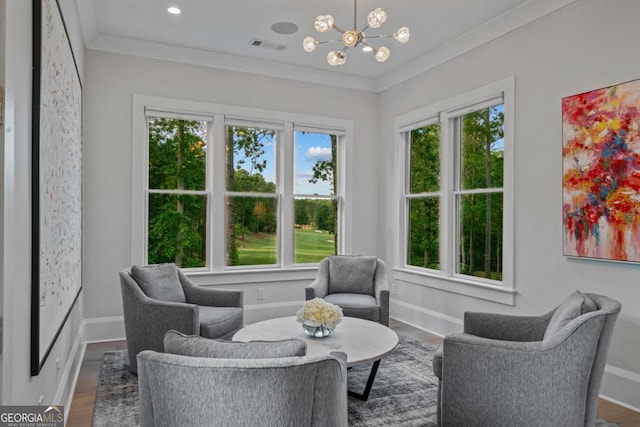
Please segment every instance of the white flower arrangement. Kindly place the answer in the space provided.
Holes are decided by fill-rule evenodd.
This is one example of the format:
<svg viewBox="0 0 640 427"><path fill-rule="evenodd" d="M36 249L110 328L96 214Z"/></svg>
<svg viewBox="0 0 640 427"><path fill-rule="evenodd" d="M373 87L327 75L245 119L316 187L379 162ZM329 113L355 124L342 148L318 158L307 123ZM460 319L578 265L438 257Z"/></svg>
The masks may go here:
<svg viewBox="0 0 640 427"><path fill-rule="evenodd" d="M333 330L342 319L343 315L342 309L338 306L325 301L321 298L315 298L305 302L300 310L296 313L297 321L301 323L308 321L315 322L318 326L323 325Z"/></svg>

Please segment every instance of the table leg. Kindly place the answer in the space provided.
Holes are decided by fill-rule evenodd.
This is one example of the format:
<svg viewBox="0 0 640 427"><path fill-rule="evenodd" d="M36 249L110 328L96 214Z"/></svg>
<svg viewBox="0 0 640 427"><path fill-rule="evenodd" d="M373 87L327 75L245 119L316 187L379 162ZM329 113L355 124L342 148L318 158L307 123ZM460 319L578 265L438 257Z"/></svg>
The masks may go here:
<svg viewBox="0 0 640 427"><path fill-rule="evenodd" d="M364 392L361 394L352 391L348 391L348 395L355 398L365 401L367 401L370 392L381 360L376 360L373 364Z"/></svg>

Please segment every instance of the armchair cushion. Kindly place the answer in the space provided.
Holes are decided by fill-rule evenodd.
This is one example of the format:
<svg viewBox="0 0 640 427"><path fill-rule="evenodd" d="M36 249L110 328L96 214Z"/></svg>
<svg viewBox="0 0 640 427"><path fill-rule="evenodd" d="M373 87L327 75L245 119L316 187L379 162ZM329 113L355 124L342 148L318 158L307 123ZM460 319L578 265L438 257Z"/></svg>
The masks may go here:
<svg viewBox="0 0 640 427"><path fill-rule="evenodd" d="M595 302L590 298L577 290L573 293L558 306L554 312L551 318L544 334L543 341L548 339L555 334L567 324L574 319L582 314L597 310Z"/></svg>
<svg viewBox="0 0 640 427"><path fill-rule="evenodd" d="M307 347L304 341L296 339L272 341L234 342L211 339L198 336L190 336L170 329L164 336L164 349L165 353L187 356L198 357L233 359L259 359L288 357L305 356Z"/></svg>
<svg viewBox="0 0 640 427"><path fill-rule="evenodd" d="M329 262L329 293L359 293L374 296L374 280L377 258L370 256L331 256Z"/></svg>
<svg viewBox="0 0 640 427"><path fill-rule="evenodd" d="M178 273L175 264L171 263L144 266L132 266L131 270L131 274L142 290L148 297L162 301L171 302L186 303L186 298L182 286L178 277Z"/></svg>
<svg viewBox="0 0 640 427"><path fill-rule="evenodd" d="M200 329L200 335L209 338L227 338L231 336L243 326L243 309L236 307L220 307L198 306Z"/></svg>
<svg viewBox="0 0 640 427"><path fill-rule="evenodd" d="M377 322L380 321L380 308L376 300L373 296L369 295L354 293L335 293L327 295L324 299L326 301L341 307L345 316L356 317Z"/></svg>

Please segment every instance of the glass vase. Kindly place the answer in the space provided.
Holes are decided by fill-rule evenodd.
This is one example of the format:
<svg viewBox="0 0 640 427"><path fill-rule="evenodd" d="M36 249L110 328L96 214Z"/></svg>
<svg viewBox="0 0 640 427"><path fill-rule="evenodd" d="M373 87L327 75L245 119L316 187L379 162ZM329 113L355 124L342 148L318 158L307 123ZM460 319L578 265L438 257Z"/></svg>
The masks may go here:
<svg viewBox="0 0 640 427"><path fill-rule="evenodd" d="M316 322L307 320L302 323L303 329L305 333L309 336L319 338L325 337L331 334L333 330L327 326Z"/></svg>

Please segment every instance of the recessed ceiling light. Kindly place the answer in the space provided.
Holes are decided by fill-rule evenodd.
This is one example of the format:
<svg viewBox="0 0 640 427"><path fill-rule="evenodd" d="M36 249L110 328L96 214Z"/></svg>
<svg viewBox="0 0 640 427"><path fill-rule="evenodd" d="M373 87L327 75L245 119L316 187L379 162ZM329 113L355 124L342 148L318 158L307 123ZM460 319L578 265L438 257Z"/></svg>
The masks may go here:
<svg viewBox="0 0 640 427"><path fill-rule="evenodd" d="M277 22L272 25L271 28L275 33L285 35L292 34L298 31L298 27L295 23L289 22Z"/></svg>
<svg viewBox="0 0 640 427"><path fill-rule="evenodd" d="M171 14L177 15L181 13L181 11L178 7L172 6L167 9L167 11Z"/></svg>

